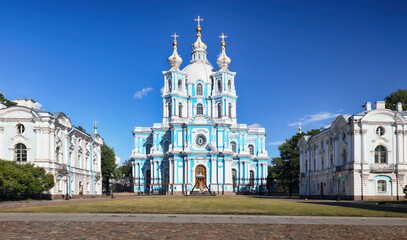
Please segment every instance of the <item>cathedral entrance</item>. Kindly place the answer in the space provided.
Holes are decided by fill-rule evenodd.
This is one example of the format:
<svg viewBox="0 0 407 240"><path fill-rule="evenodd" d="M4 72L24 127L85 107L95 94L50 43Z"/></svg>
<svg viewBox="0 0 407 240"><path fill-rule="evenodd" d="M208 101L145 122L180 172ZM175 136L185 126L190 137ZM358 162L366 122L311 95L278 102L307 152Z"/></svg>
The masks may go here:
<svg viewBox="0 0 407 240"><path fill-rule="evenodd" d="M199 189L204 189L206 185L206 168L204 166L200 165L198 165L195 170L195 182L198 190Z"/></svg>

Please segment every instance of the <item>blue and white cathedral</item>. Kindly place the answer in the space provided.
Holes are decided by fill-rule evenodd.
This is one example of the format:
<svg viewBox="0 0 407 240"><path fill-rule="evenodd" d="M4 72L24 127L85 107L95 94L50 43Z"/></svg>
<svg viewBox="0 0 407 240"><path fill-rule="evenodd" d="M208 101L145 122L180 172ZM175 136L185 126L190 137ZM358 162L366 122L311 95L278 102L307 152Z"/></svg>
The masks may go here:
<svg viewBox="0 0 407 240"><path fill-rule="evenodd" d="M178 194L190 195L192 190L202 192L206 190L212 194L232 194L236 192L266 192L267 165L269 158L265 147L266 133L264 128L250 128L245 124L237 124L236 105L235 72L231 72L228 68L231 60L226 54L224 37L222 33L221 52L216 62L220 69L216 71L207 58L206 46L201 39L201 28L199 22L203 20L198 17L197 36L196 42L192 44L191 61L183 70L179 70L183 61L177 52L176 33L174 36L173 53L167 60L170 66L169 70L163 72L164 78L164 86L162 95L163 103L163 118L162 123L154 123L153 127L135 127L133 132L134 138L134 147L131 157L133 165L133 178L134 191L141 194Z"/></svg>

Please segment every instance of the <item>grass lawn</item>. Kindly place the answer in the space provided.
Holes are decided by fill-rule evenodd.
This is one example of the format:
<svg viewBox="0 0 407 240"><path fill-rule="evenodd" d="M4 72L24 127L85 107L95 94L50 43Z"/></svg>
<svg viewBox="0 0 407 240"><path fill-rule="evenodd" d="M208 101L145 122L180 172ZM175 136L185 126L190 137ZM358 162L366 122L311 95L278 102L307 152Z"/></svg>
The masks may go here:
<svg viewBox="0 0 407 240"><path fill-rule="evenodd" d="M175 196L167 196L165 197L142 197L131 199L118 199L98 201L80 202L71 202L55 205L1 209L0 212L20 212L29 213L33 212L44 213L151 213L174 214L244 214L267 215L293 215L316 216L361 216L384 217L407 217L406 213L389 212L347 207L333 206L318 204L313 201L306 202L302 200L283 200L264 198L234 196L228 197L224 196L218 197L197 197Z"/></svg>

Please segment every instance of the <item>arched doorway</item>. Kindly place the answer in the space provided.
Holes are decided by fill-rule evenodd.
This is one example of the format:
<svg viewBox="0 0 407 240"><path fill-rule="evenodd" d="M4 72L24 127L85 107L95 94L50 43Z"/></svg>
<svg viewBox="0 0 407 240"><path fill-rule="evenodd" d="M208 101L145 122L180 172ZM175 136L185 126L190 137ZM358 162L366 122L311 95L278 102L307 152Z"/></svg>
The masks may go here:
<svg viewBox="0 0 407 240"><path fill-rule="evenodd" d="M204 166L200 165L198 165L195 170L195 182L197 186L196 188L199 189L204 189L206 185L206 168ZM202 184L199 183L202 182Z"/></svg>

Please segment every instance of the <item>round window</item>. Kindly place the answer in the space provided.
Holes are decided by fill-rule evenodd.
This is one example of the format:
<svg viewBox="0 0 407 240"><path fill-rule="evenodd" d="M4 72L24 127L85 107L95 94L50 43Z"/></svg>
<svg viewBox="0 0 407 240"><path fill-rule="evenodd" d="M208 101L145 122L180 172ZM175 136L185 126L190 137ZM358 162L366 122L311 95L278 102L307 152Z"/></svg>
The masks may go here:
<svg viewBox="0 0 407 240"><path fill-rule="evenodd" d="M385 129L381 126L379 126L376 130L377 135L379 136L383 136L385 132Z"/></svg>
<svg viewBox="0 0 407 240"><path fill-rule="evenodd" d="M196 145L200 147L203 147L206 143L206 137L203 135L201 134L197 136L196 139Z"/></svg>
<svg viewBox="0 0 407 240"><path fill-rule="evenodd" d="M17 129L17 133L20 134L24 133L25 129L24 125L22 124L17 124L16 129Z"/></svg>

